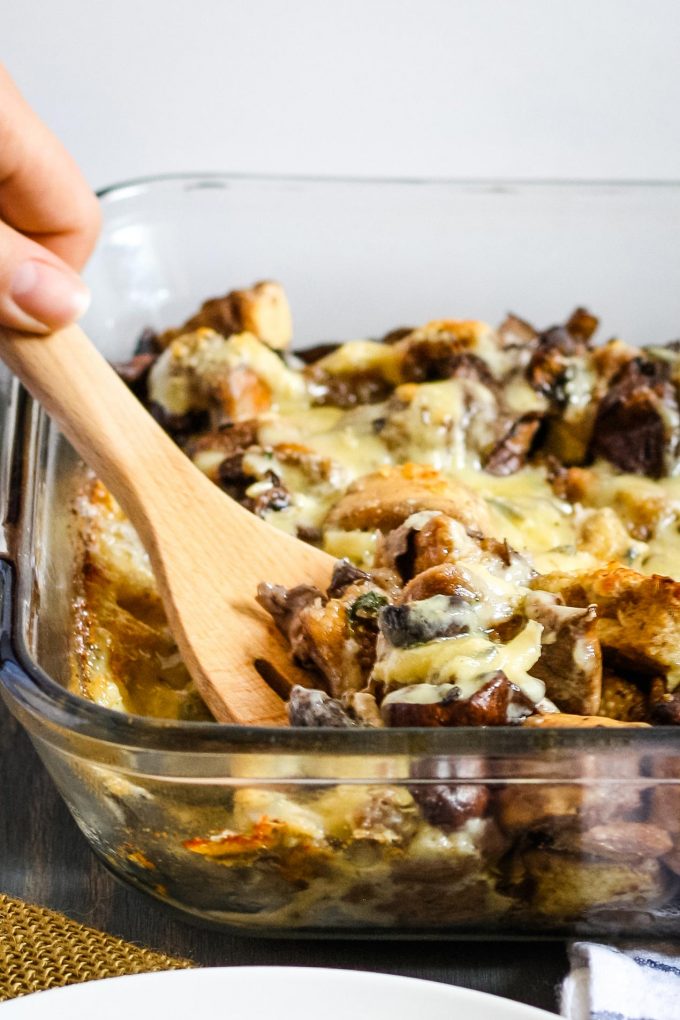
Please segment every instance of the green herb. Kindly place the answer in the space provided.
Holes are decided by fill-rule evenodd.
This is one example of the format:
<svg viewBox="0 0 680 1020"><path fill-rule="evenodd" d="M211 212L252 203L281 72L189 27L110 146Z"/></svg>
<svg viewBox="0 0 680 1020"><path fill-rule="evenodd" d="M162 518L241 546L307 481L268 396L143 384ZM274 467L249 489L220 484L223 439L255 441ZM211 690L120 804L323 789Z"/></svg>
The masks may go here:
<svg viewBox="0 0 680 1020"><path fill-rule="evenodd" d="M348 610L348 618L351 624L357 624L364 620L372 620L376 618L380 610L388 604L388 597L379 591L369 591L356 599L351 605Z"/></svg>

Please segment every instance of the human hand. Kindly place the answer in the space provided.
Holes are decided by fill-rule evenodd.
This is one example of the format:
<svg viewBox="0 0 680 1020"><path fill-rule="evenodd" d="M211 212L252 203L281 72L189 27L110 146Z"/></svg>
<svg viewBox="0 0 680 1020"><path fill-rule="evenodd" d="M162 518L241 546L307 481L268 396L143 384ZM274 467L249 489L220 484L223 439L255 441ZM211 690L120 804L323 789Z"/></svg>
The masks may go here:
<svg viewBox="0 0 680 1020"><path fill-rule="evenodd" d="M47 333L80 317L89 305L89 292L77 273L85 263L96 241L100 223L98 203L71 157L23 99L6 70L0 64L0 324L28 332Z"/></svg>

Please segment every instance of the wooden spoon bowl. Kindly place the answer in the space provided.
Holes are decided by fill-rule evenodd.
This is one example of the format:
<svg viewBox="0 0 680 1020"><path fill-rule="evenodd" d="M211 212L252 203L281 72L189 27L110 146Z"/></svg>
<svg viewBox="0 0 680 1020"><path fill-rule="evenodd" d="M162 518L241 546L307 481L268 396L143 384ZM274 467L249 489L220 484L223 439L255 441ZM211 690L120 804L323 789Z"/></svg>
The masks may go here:
<svg viewBox="0 0 680 1020"><path fill-rule="evenodd" d="M334 562L328 555L268 525L224 494L193 465L137 400L79 327L72 325L46 338L0 329L0 356L42 405L82 457L113 494L136 529L149 556L172 631L184 661L209 709L219 721L256 725L283 725L287 721L284 700L263 680L261 670L299 682L309 683L293 665L285 642L255 598L259 581L269 581L289 587L305 582L327 588Z"/></svg>

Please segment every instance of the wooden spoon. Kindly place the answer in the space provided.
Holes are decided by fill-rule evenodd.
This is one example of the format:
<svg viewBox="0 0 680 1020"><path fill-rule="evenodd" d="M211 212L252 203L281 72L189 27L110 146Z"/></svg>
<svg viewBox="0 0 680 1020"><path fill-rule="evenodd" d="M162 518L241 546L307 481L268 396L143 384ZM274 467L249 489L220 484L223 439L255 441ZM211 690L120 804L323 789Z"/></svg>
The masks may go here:
<svg viewBox="0 0 680 1020"><path fill-rule="evenodd" d="M304 683L304 675L296 671L281 636L255 598L258 582L269 581L288 586L306 583L327 587L333 567L332 557L268 525L224 494L192 464L136 399L79 327L73 325L44 338L0 329L0 356L42 405L84 459L115 496L136 529L148 553L171 628L184 661L207 705L218 720L242 724L281 725L287 723L284 702L264 681L254 664L271 664L268 671Z"/></svg>

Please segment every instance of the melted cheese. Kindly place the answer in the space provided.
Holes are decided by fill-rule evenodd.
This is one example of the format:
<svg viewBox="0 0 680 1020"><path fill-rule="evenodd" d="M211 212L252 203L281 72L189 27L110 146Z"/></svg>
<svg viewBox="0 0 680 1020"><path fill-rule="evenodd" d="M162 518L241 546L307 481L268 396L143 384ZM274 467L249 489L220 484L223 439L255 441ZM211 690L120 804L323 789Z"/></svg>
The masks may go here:
<svg viewBox="0 0 680 1020"><path fill-rule="evenodd" d="M320 545L334 557L345 557L369 570L382 540L378 532L324 527L329 510L352 482L383 467L411 463L430 465L449 478L458 479L483 498L488 510L491 536L507 543L523 556L506 563L502 557L481 555L480 546L458 522L452 522L448 553L479 600L464 609L466 633L404 648L393 647L381 636L372 680L415 700L440 700L442 688L456 685L464 698L477 691L488 674L500 669L536 703L544 698L544 685L529 672L540 656L541 626L531 619L514 639L503 644L492 629L521 611L532 567L537 573L586 571L616 559L645 574L659 573L680 579L680 476L656 481L618 473L602 462L584 472L583 507L556 498L543 467L526 467L509 477L494 477L479 469L484 453L496 439L500 404L494 391L470 377L416 384L402 382L402 347L365 341L347 343L317 363L314 378L289 365L249 332L225 338L206 328L174 339L152 368L149 396L175 415L206 407L230 371L243 366L251 370L271 393L272 405L258 417L257 444L244 455L244 469L254 478L247 494L256 499L281 480L289 499L284 508L264 510L267 521L294 535L303 527L317 531ZM517 415L545 409L546 399L531 388L508 352L499 349L494 333L481 323L445 322L429 324L422 332L442 330L460 338L462 347L477 354L503 384L504 405ZM115 604L120 607L132 592L154 593L149 565L129 524L121 516L98 528L96 557L116 581ZM320 396L318 374L347 375L372 371L397 387L389 401L349 409L313 405ZM108 631L90 642L89 660L90 696L100 703L129 710L130 691L113 676ZM578 427L590 406L595 379L589 366L573 358L566 373L567 409L561 427L563 444L583 442ZM170 639L166 634L154 650L163 684L156 685L169 707L154 705L152 714L171 715L194 696L175 653L164 655ZM422 617L435 622L451 611L448 597L436 596L416 604ZM218 448L198 453L197 466L214 477L224 455ZM408 524L430 520L435 511L414 515ZM589 519L592 532L608 532L600 543L587 536Z"/></svg>
<svg viewBox="0 0 680 1020"><path fill-rule="evenodd" d="M373 680L381 682L389 689L425 683L432 685L450 684L458 687L462 698L467 699L483 686L490 673L501 669L535 704L545 696L545 686L542 681L530 676L529 671L540 656L542 626L534 621L528 621L523 630L511 641L506 644L495 642L481 632L441 639L407 648L394 648L390 646L384 656L378 658L372 674Z"/></svg>
<svg viewBox="0 0 680 1020"><path fill-rule="evenodd" d="M356 340L344 344L315 363L315 370L339 376L367 372L375 372L396 386L400 380L400 360L394 346L367 340Z"/></svg>
<svg viewBox="0 0 680 1020"><path fill-rule="evenodd" d="M383 435L398 463L412 462L429 465L443 472L458 471L468 466L479 467L479 451L490 445L494 437L493 429L498 415L498 407L495 397L489 388L471 379L452 379L439 382L402 385L395 391L394 400Z"/></svg>
<svg viewBox="0 0 680 1020"><path fill-rule="evenodd" d="M330 555L337 559L347 558L360 567L366 569L370 568L373 564L378 541L378 531L369 532L357 530L345 531L329 528L324 530L323 541L323 549Z"/></svg>
<svg viewBox="0 0 680 1020"><path fill-rule="evenodd" d="M299 527L322 528L326 515L342 491L356 479L383 466L412 462L430 465L450 477L459 478L485 498L492 524L491 533L525 555L537 572L588 569L602 561L580 543L580 520L572 505L555 497L542 467L527 467L508 477L494 477L479 470L479 453L491 440L498 410L492 391L472 379L451 379L438 382L399 385L401 347L362 340L346 343L316 364L322 372L338 375L373 370L397 386L391 402L346 409L313 406L309 382L251 334L244 333L225 339L212 331L203 329L176 339L156 362L151 374L151 397L179 415L200 403L196 389L207 386L222 372L241 364L251 368L273 393L273 408L260 418L258 437L265 454L248 454L247 467L258 478L251 494L258 494L269 471L274 471L293 495L287 508L264 514L271 523L295 535ZM663 573L680 579L680 476L656 482L646 478L618 474L603 463L595 468L596 482L587 493L587 506L613 508L633 537L617 558L645 573ZM483 324L453 321L429 323L422 332L445 330L454 334L487 363L495 376L502 378L510 366L507 354L498 348L493 331ZM566 381L570 409L581 413L591 399L594 380L590 366L571 358ZM344 537L337 530L323 537L323 545L335 555L344 551L353 560L367 567L376 536L365 533ZM330 461L329 473L325 479L315 478L298 465L283 462L270 452L279 444L297 444ZM545 401L519 373L505 380L504 400L516 414L543 410ZM650 506L651 534L643 544L634 540L640 507ZM199 466L209 474L216 470L219 453L199 457Z"/></svg>

